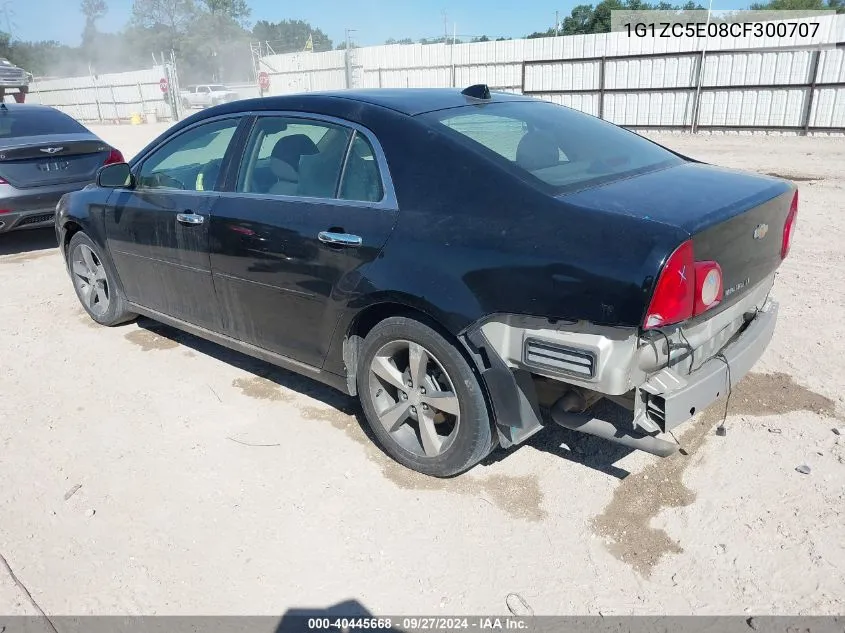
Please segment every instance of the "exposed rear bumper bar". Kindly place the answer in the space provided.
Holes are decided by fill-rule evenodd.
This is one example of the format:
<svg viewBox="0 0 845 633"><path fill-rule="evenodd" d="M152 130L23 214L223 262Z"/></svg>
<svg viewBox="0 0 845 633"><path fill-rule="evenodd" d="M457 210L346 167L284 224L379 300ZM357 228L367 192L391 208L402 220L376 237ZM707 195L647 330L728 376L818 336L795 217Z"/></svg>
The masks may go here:
<svg viewBox="0 0 845 633"><path fill-rule="evenodd" d="M651 418L660 425L663 431L671 430L728 393L729 387L733 387L747 374L762 355L771 340L777 320L778 303L770 300L757 314L744 330L716 356L706 362L691 374L684 376L673 370L665 370L652 377L641 389L647 394L647 407Z"/></svg>

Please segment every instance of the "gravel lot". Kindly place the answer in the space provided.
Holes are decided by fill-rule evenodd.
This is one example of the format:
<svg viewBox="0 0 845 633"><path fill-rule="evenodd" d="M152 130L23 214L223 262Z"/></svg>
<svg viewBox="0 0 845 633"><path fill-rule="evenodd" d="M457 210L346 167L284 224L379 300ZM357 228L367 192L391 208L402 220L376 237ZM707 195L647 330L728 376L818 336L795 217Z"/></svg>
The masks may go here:
<svg viewBox="0 0 845 633"><path fill-rule="evenodd" d="M313 382L146 320L113 329L97 327L79 307L50 230L0 236L0 551L19 580L18 585L0 563L0 614L35 613L22 585L48 614L269 614L302 607L324 608L353 598L376 614L508 614L507 595L518 593L536 614L840 614L845 612L845 440L831 429L845 427L845 216L845 141L832 138L664 135L657 138L674 149L706 161L800 180L801 210L792 254L781 270L773 293L782 303L780 322L769 351L730 399L726 438L712 432L725 407L722 401L686 425L680 438L689 454L664 460L616 449L591 438L552 428L507 455L501 452L467 474L447 482L419 476L389 461L366 437L350 399ZM163 126L123 126L94 130L130 156ZM795 471L802 463L812 467L808 475Z"/></svg>

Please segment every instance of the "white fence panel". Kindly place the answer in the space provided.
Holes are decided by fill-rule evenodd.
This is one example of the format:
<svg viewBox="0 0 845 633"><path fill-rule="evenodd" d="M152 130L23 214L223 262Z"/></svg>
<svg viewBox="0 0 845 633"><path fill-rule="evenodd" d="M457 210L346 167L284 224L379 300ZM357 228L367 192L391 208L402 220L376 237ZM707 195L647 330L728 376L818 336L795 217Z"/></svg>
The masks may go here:
<svg viewBox="0 0 845 633"><path fill-rule="evenodd" d="M811 113L811 125L818 127L835 128L845 128L845 90L832 88L822 88L816 90Z"/></svg>
<svg viewBox="0 0 845 633"><path fill-rule="evenodd" d="M692 91L669 91L665 92L631 92L609 93L605 95L604 112L604 118L618 125L647 126L659 127L664 126L676 126L689 125L692 117L692 102L694 95Z"/></svg>
<svg viewBox="0 0 845 633"><path fill-rule="evenodd" d="M35 81L31 85L27 101L52 106L82 121L109 121L129 119L133 114L154 113L162 119L170 116L170 108L159 86L160 79L167 75L165 68L159 66L138 71Z"/></svg>
<svg viewBox="0 0 845 633"><path fill-rule="evenodd" d="M722 90L702 92L699 119L700 126L755 126L776 128L781 127L796 127L802 124L801 118L808 92L806 89L768 89Z"/></svg>
<svg viewBox="0 0 845 633"><path fill-rule="evenodd" d="M693 56L673 57L641 58L614 60L610 59L606 61L605 72L605 87L612 89L632 88L630 89L647 88L688 87L694 86L697 78L697 58Z"/></svg>
<svg viewBox="0 0 845 633"><path fill-rule="evenodd" d="M388 45L315 53L296 53L263 57L258 68L270 74L270 95L350 88L389 88L465 86L482 82L497 90L528 93L630 126L691 126L704 41L693 38L654 38L630 37L624 32L461 44ZM742 37L707 40L697 123L702 126L796 127L805 125L810 87L786 87L790 84L810 84L818 54L817 84L809 112L810 127L845 128L845 86L827 87L823 84L845 83L845 49L829 47L819 52L807 50L755 50L806 44L789 37L761 38ZM155 109L161 117L170 111L157 85L165 70L157 67L137 72L44 81L33 84L30 99L59 108L83 120L125 119L134 113ZM845 15L812 19L820 23L817 42L845 42ZM242 98L258 96L257 87L249 83L234 87Z"/></svg>
<svg viewBox="0 0 845 633"><path fill-rule="evenodd" d="M600 86L599 82L601 61L595 60L586 62L570 61L538 64L526 66L525 77L525 90L538 92L558 90L563 85L568 90L597 90Z"/></svg>

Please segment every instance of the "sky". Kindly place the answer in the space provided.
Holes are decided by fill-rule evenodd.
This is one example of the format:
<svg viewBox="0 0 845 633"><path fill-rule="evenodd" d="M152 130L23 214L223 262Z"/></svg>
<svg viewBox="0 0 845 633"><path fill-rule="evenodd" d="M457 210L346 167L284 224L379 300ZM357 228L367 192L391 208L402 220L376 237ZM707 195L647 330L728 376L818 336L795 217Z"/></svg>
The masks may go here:
<svg viewBox="0 0 845 633"><path fill-rule="evenodd" d="M449 35L455 26L458 37L487 36L521 37L529 33L554 26L555 11L559 11L562 19L576 5L590 0L405 0L248 0L252 11L250 23L261 19L275 22L285 19L302 19L323 30L336 43L343 41L346 28L355 29L354 40L360 46L383 44L386 39L437 37L444 34L444 11L446 15ZM73 45L79 43L84 22L77 0L0 0L0 28L8 30L6 10L14 38L24 40L54 40ZM108 15L97 25L101 31L119 31L130 16L131 0L106 0L109 8ZM737 9L747 7L748 3L740 0L714 0L713 9Z"/></svg>

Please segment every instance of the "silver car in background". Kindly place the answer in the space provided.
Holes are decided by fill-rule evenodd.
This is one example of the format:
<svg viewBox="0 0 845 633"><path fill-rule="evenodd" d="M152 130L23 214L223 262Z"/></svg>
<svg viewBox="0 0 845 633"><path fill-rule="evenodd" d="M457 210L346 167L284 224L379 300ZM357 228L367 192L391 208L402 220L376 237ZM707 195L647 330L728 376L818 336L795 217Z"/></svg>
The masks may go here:
<svg viewBox="0 0 845 633"><path fill-rule="evenodd" d="M104 165L124 162L123 154L110 146L73 118L53 108L34 104L0 103L0 234L15 230L53 226L57 202L64 194L81 189L95 180L97 170Z"/></svg>

